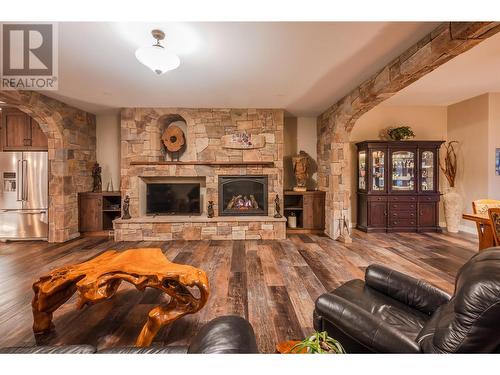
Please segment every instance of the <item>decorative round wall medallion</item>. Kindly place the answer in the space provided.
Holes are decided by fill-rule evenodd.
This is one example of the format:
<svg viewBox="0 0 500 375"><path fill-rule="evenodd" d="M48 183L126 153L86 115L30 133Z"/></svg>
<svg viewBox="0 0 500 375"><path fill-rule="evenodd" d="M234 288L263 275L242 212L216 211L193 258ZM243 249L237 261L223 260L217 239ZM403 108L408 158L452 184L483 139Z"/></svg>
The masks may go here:
<svg viewBox="0 0 500 375"><path fill-rule="evenodd" d="M161 138L166 148L170 152L178 152L183 147L185 143L185 139L184 132L178 126L172 125L165 129L163 133Z"/></svg>

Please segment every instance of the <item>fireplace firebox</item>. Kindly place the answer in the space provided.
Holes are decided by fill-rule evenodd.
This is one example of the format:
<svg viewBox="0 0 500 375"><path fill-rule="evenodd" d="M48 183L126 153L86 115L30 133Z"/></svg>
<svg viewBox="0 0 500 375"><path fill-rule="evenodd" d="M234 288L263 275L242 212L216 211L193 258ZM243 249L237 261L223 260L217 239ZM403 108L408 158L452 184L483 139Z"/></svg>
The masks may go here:
<svg viewBox="0 0 500 375"><path fill-rule="evenodd" d="M268 214L267 203L268 177L263 175L257 176L245 175L247 176L219 176L218 184L219 198L219 216L256 216Z"/></svg>

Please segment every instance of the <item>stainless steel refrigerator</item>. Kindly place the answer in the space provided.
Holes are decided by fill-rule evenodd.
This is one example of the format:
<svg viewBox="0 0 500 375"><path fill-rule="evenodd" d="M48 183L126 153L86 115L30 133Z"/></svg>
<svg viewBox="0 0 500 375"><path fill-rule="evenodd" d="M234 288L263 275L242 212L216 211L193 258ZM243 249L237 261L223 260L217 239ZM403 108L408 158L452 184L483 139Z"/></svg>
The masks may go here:
<svg viewBox="0 0 500 375"><path fill-rule="evenodd" d="M48 156L47 152L0 152L0 240L16 240L47 239L48 235Z"/></svg>

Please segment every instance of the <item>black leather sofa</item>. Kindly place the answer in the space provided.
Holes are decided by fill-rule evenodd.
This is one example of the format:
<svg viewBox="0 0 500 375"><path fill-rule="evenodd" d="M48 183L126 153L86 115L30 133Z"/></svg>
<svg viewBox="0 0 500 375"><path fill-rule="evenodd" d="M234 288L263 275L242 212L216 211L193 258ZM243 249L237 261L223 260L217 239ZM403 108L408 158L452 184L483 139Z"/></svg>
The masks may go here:
<svg viewBox="0 0 500 375"><path fill-rule="evenodd" d="M500 352L500 247L485 250L473 256L459 271L456 278L454 295L452 296L426 282L379 265L371 265L366 269L365 280L353 280L344 284L332 292L321 295L316 301L314 315L314 326L316 330L328 331L329 335L340 341L348 353L483 353Z"/></svg>
<svg viewBox="0 0 500 375"><path fill-rule="evenodd" d="M258 353L254 332L252 327L249 322L238 316L229 315L216 318L205 325L202 328L191 341L189 346L154 346L141 348L131 347L123 347L111 348L98 351L94 346L86 345L48 346L16 347L0 348L0 354L91 354L95 353L104 354L192 354L207 354Z"/></svg>

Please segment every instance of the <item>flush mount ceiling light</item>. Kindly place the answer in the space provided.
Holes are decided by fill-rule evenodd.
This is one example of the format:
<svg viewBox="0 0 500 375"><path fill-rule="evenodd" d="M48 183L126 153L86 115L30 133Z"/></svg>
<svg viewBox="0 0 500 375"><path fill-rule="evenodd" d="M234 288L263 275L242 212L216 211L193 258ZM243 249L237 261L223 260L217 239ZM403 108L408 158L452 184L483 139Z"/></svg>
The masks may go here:
<svg viewBox="0 0 500 375"><path fill-rule="evenodd" d="M135 51L135 55L139 62L146 66L159 75L160 75L170 70L176 69L180 64L179 57L173 53L165 49L165 47L160 44L160 41L164 39L165 35L163 31L155 29L151 32L154 39L156 39L156 43L151 46L141 47Z"/></svg>

